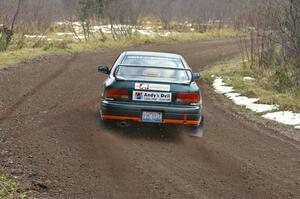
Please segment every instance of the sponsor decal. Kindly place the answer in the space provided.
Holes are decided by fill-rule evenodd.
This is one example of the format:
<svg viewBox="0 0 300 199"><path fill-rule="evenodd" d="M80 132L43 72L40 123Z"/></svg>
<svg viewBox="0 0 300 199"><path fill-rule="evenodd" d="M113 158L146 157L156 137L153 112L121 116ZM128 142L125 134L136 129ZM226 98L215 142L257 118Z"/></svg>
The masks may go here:
<svg viewBox="0 0 300 199"><path fill-rule="evenodd" d="M171 102L172 100L172 94L170 93L151 92L135 91L134 91L133 94L133 100L136 101L140 101L157 102Z"/></svg>
<svg viewBox="0 0 300 199"><path fill-rule="evenodd" d="M156 84L140 83L135 83L135 89L140 90L146 90L161 91L170 91L170 85L164 84Z"/></svg>
<svg viewBox="0 0 300 199"><path fill-rule="evenodd" d="M135 92L135 99L138 100L142 100L143 94L142 92Z"/></svg>
<svg viewBox="0 0 300 199"><path fill-rule="evenodd" d="M135 89L142 90L149 90L149 84L143 83L136 83L135 85Z"/></svg>

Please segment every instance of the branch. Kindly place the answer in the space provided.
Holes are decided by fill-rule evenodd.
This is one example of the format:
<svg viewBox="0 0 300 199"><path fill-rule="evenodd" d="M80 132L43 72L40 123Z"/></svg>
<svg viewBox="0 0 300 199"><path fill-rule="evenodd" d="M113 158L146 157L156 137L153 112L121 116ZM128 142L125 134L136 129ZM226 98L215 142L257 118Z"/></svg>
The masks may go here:
<svg viewBox="0 0 300 199"><path fill-rule="evenodd" d="M24 0L18 0L17 10L16 11L14 15L10 30L13 32L15 23L16 23L17 18L19 14L21 8L21 4L22 4Z"/></svg>

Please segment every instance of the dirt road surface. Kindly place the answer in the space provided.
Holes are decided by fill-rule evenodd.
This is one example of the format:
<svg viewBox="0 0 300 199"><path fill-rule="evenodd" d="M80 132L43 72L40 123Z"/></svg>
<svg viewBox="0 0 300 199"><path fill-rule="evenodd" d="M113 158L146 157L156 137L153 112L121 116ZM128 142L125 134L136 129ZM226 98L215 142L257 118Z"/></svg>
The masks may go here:
<svg viewBox="0 0 300 199"><path fill-rule="evenodd" d="M184 198L188 199L211 198L300 198L300 144L275 133L269 128L254 124L223 105L222 96L216 95L205 82L200 84L204 91L204 114L206 118L205 135L203 139L191 138L175 129L159 132L157 128L152 128L114 131L97 128L96 115L102 82L106 76L97 73L97 66L101 64L111 65L120 53L125 50L145 50L173 52L183 54L194 69L200 70L215 62L232 56L238 52L236 41L226 41L192 42L142 46L119 49L111 49L70 55L56 56L34 62L24 63L0 72L0 140L9 144L13 151L9 161L3 161L6 167L14 167L13 174L27 179L41 193L36 196L42 198L114 198L118 199L153 198Z"/></svg>

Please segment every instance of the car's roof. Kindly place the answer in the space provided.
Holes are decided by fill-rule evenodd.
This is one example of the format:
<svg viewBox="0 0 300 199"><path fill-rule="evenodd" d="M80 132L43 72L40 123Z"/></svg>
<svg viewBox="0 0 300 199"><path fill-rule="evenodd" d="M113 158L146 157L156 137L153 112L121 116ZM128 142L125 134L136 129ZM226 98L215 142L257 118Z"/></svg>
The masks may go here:
<svg viewBox="0 0 300 199"><path fill-rule="evenodd" d="M158 52L146 51L128 51L124 52L126 54L124 55L139 56L150 56L159 57L172 58L176 58L180 59L181 57L180 55L171 53Z"/></svg>

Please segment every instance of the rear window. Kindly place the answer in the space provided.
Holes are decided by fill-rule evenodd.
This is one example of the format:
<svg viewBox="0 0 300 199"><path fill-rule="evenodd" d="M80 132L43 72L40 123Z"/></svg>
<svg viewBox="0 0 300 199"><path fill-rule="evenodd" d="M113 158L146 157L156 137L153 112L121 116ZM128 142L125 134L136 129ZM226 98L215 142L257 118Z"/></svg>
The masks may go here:
<svg viewBox="0 0 300 199"><path fill-rule="evenodd" d="M149 81L158 82L179 83L189 83L191 80L191 76L192 78L191 72L188 70L181 70L174 68L167 69L169 68L150 67L128 66L127 66L119 65L115 73L115 76L119 79L138 81Z"/></svg>
<svg viewBox="0 0 300 199"><path fill-rule="evenodd" d="M155 56L127 56L123 59L122 64L125 65L146 66L168 67L175 68L184 68L183 64L181 60L182 59L176 58L161 57Z"/></svg>

